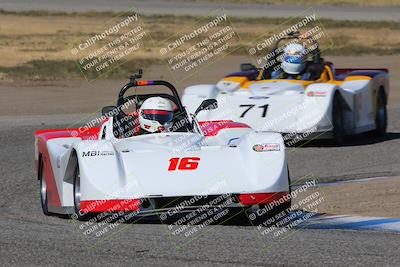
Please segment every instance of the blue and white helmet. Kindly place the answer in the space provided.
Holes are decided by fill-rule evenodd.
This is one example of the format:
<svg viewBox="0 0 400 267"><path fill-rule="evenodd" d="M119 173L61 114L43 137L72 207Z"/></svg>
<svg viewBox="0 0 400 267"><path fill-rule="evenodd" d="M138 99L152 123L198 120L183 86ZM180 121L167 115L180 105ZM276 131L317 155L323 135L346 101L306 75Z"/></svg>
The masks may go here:
<svg viewBox="0 0 400 267"><path fill-rule="evenodd" d="M295 43L290 43L285 47L284 51L283 60L281 64L283 71L289 74L298 74L302 72L305 66L306 50L301 44Z"/></svg>

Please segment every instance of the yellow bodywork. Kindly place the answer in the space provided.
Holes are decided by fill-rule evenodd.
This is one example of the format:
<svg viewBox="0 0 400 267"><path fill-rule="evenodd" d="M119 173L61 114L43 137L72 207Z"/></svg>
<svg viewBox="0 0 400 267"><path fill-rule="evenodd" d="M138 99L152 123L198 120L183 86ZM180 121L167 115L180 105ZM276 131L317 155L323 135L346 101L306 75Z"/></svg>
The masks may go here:
<svg viewBox="0 0 400 267"><path fill-rule="evenodd" d="M329 66L325 66L325 68L321 75L319 79L311 81L303 80L279 79L261 79L264 70L260 70L257 80L253 81L249 81L247 77L237 76L227 77L222 80L224 81L235 82L240 84L240 88L245 90L249 88L253 84L260 84L274 82L287 82L291 83L302 84L305 88L309 85L315 83L330 83L339 86L345 81L358 80L369 80L372 78L368 76L352 76L348 77L343 80L335 80L331 69Z"/></svg>

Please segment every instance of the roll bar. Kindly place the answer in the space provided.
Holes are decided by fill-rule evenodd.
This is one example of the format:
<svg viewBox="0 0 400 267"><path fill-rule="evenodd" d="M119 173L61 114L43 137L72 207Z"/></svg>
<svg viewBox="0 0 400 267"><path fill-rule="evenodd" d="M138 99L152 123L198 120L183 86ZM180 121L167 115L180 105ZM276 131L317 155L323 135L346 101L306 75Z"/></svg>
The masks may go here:
<svg viewBox="0 0 400 267"><path fill-rule="evenodd" d="M177 91L175 87L170 83L166 81L160 80L139 80L142 76L142 70L138 70L140 71L136 74L132 75L130 78L130 82L127 84L123 86L119 93L118 98L117 106L124 104L125 100L124 96L127 91L131 88L145 86L150 86L159 85L167 87L171 91L174 98L177 106L179 110L183 111L184 109L183 105L180 99Z"/></svg>

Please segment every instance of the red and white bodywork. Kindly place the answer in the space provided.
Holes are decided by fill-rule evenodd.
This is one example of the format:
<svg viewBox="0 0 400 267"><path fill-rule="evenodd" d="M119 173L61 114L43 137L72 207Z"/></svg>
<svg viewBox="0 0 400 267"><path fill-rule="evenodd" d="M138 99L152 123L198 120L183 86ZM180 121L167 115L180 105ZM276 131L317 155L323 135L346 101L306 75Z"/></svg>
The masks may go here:
<svg viewBox="0 0 400 267"><path fill-rule="evenodd" d="M164 208L158 204L163 199L196 196L212 196L226 194L233 194L241 201L231 204L236 207L266 204L289 193L289 180L283 140L280 134L267 132L257 133L245 124L228 121L201 122L193 132L168 132L136 136L120 139L115 137L112 131L114 117L108 117L99 128L88 129L82 133L77 129L55 130L43 130L35 133L35 156L38 178L45 179L48 211L52 213L72 214L77 204L74 182L79 169L79 209L83 212L93 212L136 211L145 212Z"/></svg>

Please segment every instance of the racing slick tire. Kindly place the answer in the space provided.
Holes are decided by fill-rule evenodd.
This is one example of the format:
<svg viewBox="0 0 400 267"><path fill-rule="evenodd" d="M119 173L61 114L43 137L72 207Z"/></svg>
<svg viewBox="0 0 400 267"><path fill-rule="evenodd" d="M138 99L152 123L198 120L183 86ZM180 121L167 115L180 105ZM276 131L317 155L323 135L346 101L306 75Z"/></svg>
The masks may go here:
<svg viewBox="0 0 400 267"><path fill-rule="evenodd" d="M339 145L339 146L343 144L345 135L344 126L344 122L343 113L340 96L339 94L335 94L333 101L332 117L332 121L333 131L332 129L333 136L333 140L335 145Z"/></svg>
<svg viewBox="0 0 400 267"><path fill-rule="evenodd" d="M80 211L80 202L81 198L80 183L80 176L79 165L77 162L76 167L74 172L73 187L73 192L74 208L74 212L72 216L73 219L76 219L80 221L85 221L89 219L90 218L90 214L82 214Z"/></svg>
<svg viewBox="0 0 400 267"><path fill-rule="evenodd" d="M41 206L43 213L47 216L51 215L51 214L48 210L48 200L47 189L47 185L45 177L44 167L44 163L42 158L40 158L39 163L39 173L40 193L40 198Z"/></svg>
<svg viewBox="0 0 400 267"><path fill-rule="evenodd" d="M371 132L373 137L379 138L385 135L387 128L387 110L383 91L380 90L377 96L376 103L376 110L375 121L376 129Z"/></svg>

